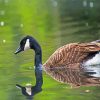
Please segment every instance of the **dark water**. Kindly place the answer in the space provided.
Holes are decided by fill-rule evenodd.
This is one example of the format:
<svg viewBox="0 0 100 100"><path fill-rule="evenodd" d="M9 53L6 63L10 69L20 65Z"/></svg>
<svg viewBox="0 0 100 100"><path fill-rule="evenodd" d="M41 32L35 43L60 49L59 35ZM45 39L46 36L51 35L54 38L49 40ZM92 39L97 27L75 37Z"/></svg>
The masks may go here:
<svg viewBox="0 0 100 100"><path fill-rule="evenodd" d="M31 35L36 38L39 42L42 48L43 54L43 63L47 60L50 55L59 47L68 43L73 42L86 42L98 39L100 38L100 24L99 26L100 18L99 10L100 8L100 2L99 0L93 1L95 0L32 0L34 1L28 0L0 0L0 54L0 99L5 100L26 100L26 97L23 96L20 90L15 87L16 84L20 84L24 86L28 83L35 84L34 67L34 52L30 50L26 52L24 52L18 55L14 55L14 53L18 45L20 40L23 36L30 35ZM44 78L43 91L35 96L33 99L36 100L72 100L76 99L81 100L99 100L100 96L100 87L96 86L88 87L72 88L67 84L63 84L58 82L54 80L44 72L43 75ZM97 76L97 73L100 74L99 70L99 66L97 66L95 70L95 74L97 78L99 75ZM90 90L90 92L85 92L86 90ZM89 71L91 70L89 69L85 69ZM92 71L94 70L93 68Z"/></svg>

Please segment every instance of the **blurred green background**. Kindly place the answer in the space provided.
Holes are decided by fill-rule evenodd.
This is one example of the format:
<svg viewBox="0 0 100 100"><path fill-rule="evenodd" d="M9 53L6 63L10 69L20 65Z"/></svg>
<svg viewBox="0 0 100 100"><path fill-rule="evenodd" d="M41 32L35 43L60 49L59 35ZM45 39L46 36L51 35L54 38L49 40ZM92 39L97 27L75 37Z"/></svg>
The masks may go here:
<svg viewBox="0 0 100 100"><path fill-rule="evenodd" d="M47 60L50 55L59 47L64 45L65 44L73 42L86 42L98 39L100 38L100 12L99 14L100 6L100 0L0 0L0 96L0 100L25 100L26 98L22 95L20 90L18 90L15 86L16 83L23 85L27 83L32 83L33 85L35 84L34 67L34 53L32 50L22 53L18 55L14 55L14 53L19 44L20 39L26 35L30 35L36 38L36 39L40 44L42 48L43 52L43 63ZM47 75L46 75L44 71L43 76L44 78L43 91L35 96L33 100L99 100L100 98L100 87L84 87L71 89L69 85L64 84L57 82ZM90 89L91 93L85 93L86 89Z"/></svg>

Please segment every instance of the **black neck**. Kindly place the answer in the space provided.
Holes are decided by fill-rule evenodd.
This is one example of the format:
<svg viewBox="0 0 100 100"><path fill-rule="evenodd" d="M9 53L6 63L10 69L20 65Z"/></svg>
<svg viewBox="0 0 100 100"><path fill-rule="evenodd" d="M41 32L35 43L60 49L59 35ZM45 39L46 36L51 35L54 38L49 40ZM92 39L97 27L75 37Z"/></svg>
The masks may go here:
<svg viewBox="0 0 100 100"><path fill-rule="evenodd" d="M42 51L40 46L36 40L33 40L32 43L31 47L35 52L35 70L36 82L36 86L39 88L41 88L43 83L42 72Z"/></svg>
<svg viewBox="0 0 100 100"><path fill-rule="evenodd" d="M39 51L35 51L35 70L36 82L36 86L39 88L41 88L43 83L42 72L42 54L41 50Z"/></svg>
<svg viewBox="0 0 100 100"><path fill-rule="evenodd" d="M40 63L41 65L42 63L42 52L41 48L39 44L34 38L30 37L30 42L31 50L32 48L35 52L35 66L38 67Z"/></svg>
<svg viewBox="0 0 100 100"><path fill-rule="evenodd" d="M38 67L39 67L40 64L42 64L42 53L41 49L37 50L39 49L35 49L35 66Z"/></svg>

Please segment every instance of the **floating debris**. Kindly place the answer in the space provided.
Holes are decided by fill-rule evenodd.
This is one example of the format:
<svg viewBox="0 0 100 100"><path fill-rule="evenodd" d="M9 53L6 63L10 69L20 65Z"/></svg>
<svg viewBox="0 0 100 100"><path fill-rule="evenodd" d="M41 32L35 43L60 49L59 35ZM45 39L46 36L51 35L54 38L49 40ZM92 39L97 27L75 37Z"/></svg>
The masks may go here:
<svg viewBox="0 0 100 100"><path fill-rule="evenodd" d="M4 26L5 25L4 21L1 21L0 24L0 26Z"/></svg>
<svg viewBox="0 0 100 100"><path fill-rule="evenodd" d="M91 91L89 90L85 90L86 93L89 93Z"/></svg>

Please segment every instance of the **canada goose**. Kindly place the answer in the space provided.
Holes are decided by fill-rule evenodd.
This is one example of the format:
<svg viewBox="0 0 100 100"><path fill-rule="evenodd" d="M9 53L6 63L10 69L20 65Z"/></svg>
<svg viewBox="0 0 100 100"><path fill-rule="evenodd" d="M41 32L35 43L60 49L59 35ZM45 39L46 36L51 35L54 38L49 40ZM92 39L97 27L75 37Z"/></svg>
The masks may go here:
<svg viewBox="0 0 100 100"><path fill-rule="evenodd" d="M43 68L45 72L51 76L56 80L60 81L61 82L68 83L74 86L90 85L98 85L100 84L100 80L96 78L89 76L91 77L87 77L84 75L84 71L86 74L96 74L91 72L85 72L85 70L83 69L87 67L81 67L82 66L89 66L93 65L100 64L100 59L99 61L100 55L100 40L97 40L92 42L86 43L71 43L63 46L57 49L49 58L43 65ZM34 38L30 36L27 36L23 38L20 43L20 47L16 50L15 54L20 53L18 52L24 51L28 49L33 49L35 52L35 69L36 81L36 85L41 86L42 86L43 81L42 76L42 52L41 48L39 44Z"/></svg>

